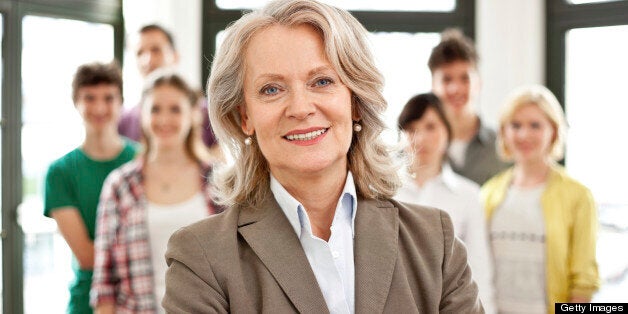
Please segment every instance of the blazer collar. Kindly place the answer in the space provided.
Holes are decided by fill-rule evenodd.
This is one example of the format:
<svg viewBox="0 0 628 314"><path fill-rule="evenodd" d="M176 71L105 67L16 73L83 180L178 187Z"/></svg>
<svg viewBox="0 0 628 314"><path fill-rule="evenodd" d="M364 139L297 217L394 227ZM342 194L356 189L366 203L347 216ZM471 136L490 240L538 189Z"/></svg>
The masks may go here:
<svg viewBox="0 0 628 314"><path fill-rule="evenodd" d="M261 205L256 208L245 208L240 211L238 223L238 231L276 279L278 283L299 312L324 313L329 312L311 267L303 267L309 263L298 238L285 215L269 191ZM372 312L382 312L389 293L398 252L398 232L399 226L398 209L389 201L367 200L359 197L355 222L354 254L355 272L355 313Z"/></svg>
<svg viewBox="0 0 628 314"><path fill-rule="evenodd" d="M309 262L303 250L299 240L288 220L274 198L273 194L268 191L264 201L256 208L243 208L240 212L238 223L238 231L267 268L299 312L304 313L328 313L328 308L311 267L304 267L304 265L309 266Z"/></svg>

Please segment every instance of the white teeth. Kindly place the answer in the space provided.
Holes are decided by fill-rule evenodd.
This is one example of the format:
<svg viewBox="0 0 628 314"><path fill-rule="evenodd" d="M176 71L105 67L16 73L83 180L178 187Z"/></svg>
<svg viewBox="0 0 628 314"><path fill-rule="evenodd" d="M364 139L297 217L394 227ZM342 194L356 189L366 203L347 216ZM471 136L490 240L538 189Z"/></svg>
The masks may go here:
<svg viewBox="0 0 628 314"><path fill-rule="evenodd" d="M327 131L327 129L323 129L319 130L301 134L288 135L284 137L290 141L299 140L310 140L315 138L321 135Z"/></svg>

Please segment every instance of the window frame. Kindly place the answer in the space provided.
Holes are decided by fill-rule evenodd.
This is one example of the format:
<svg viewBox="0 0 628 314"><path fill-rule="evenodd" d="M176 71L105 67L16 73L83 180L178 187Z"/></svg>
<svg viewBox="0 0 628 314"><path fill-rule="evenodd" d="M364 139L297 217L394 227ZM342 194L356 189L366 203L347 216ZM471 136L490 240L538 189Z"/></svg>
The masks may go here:
<svg viewBox="0 0 628 314"><path fill-rule="evenodd" d="M450 12L428 12L424 11L418 12L396 11L348 11L362 23L369 32L440 32L449 27L458 27L470 38L475 39L475 0L456 0L455 9ZM203 60L201 85L204 90L210 72L211 64L216 47L215 40L218 33L226 28L228 24L240 18L244 12L250 11L236 9L232 10L222 9L217 6L215 0L203 0L202 7L202 50Z"/></svg>
<svg viewBox="0 0 628 314"><path fill-rule="evenodd" d="M612 2L596 3L572 4L567 2L567 0L546 0L546 83L548 88L555 94L561 105L565 110L565 90L566 78L565 74L566 66L566 34L569 30L578 28L612 26L623 25L628 25L628 1L622 0Z"/></svg>
<svg viewBox="0 0 628 314"><path fill-rule="evenodd" d="M122 0L100 0L96 1L78 0L0 0L0 12L3 16L2 50L3 54L2 75L2 115L0 122L2 129L2 192L2 229L1 233L2 243L2 309L4 313L15 313L19 314L24 312L24 272L23 263L24 235L18 222L17 210L22 200L22 167L21 144L22 121L21 74L22 21L25 16L30 15L77 20L111 25L114 30L114 57L122 66L124 43L124 27L122 11Z"/></svg>

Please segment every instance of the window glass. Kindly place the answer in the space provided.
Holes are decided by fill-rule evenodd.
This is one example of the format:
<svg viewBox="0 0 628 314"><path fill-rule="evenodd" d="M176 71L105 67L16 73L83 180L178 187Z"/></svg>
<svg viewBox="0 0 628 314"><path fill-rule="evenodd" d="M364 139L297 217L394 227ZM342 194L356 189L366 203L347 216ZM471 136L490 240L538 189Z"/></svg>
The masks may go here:
<svg viewBox="0 0 628 314"><path fill-rule="evenodd" d="M390 0L386 1L372 0L323 0L321 1L347 10L360 11L415 11L444 12L453 11L456 6L456 0L416 0L412 1L402 0ZM266 4L269 0L216 0L217 7L224 9L252 9L259 8Z"/></svg>
<svg viewBox="0 0 628 314"><path fill-rule="evenodd" d="M72 76L80 64L97 61L110 62L114 56L114 31L111 25L90 23L72 20L33 16L26 16L23 20L22 79L23 89L22 165L24 188L23 202L19 209L20 222L25 234L24 261L24 313L64 313L69 298L68 285L73 276L70 265L71 251L62 237L58 232L54 220L43 216L43 204L42 197L45 173L50 163L76 147L82 142L84 135L82 124L72 102L71 91Z"/></svg>
<svg viewBox="0 0 628 314"><path fill-rule="evenodd" d="M383 134L384 140L389 143L395 143L397 139L397 118L407 101L415 94L429 92L431 88L431 75L427 64L432 48L438 44L441 36L437 33L410 33L394 32L388 33L381 32L369 34L375 60L378 68L383 75L385 80L383 95L388 103L388 107L384 115L384 119L388 128Z"/></svg>
<svg viewBox="0 0 628 314"><path fill-rule="evenodd" d="M628 128L625 119L628 114L625 92L628 81L625 72L628 67L628 41L622 39L628 38L628 26L599 27L572 29L566 34L566 63L565 108L569 126L566 156L566 167L569 172L591 189L599 205L600 231L598 242L598 261L600 265L600 273L605 283L594 301L601 302L627 302L626 292L628 288L628 279L625 275L628 268L628 252L616 249L628 243L628 197L622 177L617 174L628 174L628 147L624 143Z"/></svg>

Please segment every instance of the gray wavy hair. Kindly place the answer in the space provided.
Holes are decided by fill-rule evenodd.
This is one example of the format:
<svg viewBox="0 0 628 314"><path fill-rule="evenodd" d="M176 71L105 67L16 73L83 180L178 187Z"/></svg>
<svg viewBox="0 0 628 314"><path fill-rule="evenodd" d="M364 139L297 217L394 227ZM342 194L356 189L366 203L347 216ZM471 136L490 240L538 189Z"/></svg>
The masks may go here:
<svg viewBox="0 0 628 314"><path fill-rule="evenodd" d="M366 29L348 12L316 1L306 0L279 0L271 2L261 9L246 14L226 29L227 34L213 61L207 89L210 101L209 112L211 123L219 142L234 161L232 165L217 166L213 176L216 202L228 206L238 205L257 206L269 192L269 166L257 145L245 146L243 142L247 135L243 133L238 106L244 105L243 86L246 48L249 41L256 33L272 25L295 26L306 24L312 26L321 34L325 47L326 56L343 82L352 92L352 110L361 117L362 131L354 134L347 156L349 169L353 174L358 195L367 198L391 198L401 184L397 171L401 164L396 162L392 155L392 150L378 137L385 127L381 116L388 105L382 95L383 77L375 66L368 44Z"/></svg>

